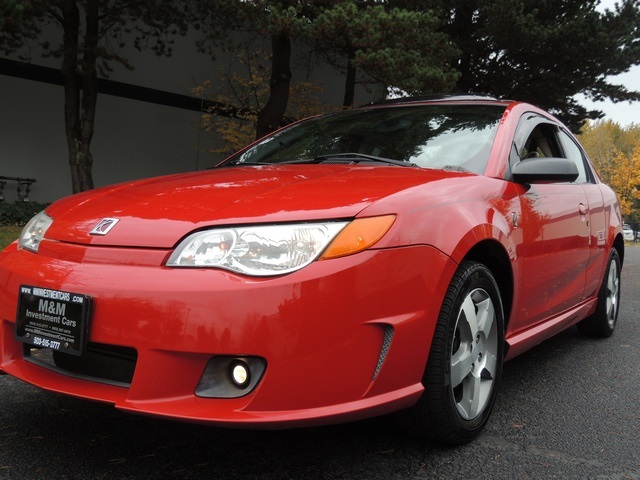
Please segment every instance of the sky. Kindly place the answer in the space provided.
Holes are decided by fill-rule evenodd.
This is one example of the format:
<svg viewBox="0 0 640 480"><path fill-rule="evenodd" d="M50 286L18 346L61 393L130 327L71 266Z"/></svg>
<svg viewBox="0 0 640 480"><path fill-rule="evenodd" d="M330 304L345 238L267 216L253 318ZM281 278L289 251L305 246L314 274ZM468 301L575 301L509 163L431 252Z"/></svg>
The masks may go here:
<svg viewBox="0 0 640 480"><path fill-rule="evenodd" d="M623 126L627 126L633 123L640 126L640 102L620 102L615 104L611 101L601 102L594 102L584 99L584 97L577 97L582 105L588 108L594 108L605 112L605 119L609 119ZM620 84L633 91L640 91L640 64L629 70L628 72L608 79L609 83L616 84ZM619 0L601 0L597 10L614 9Z"/></svg>
<svg viewBox="0 0 640 480"><path fill-rule="evenodd" d="M582 98L579 102L584 106L597 109L605 113L605 119L614 121L622 126L628 126L633 123L640 126L640 102L622 102L614 103L610 101L600 102L593 102ZM640 91L640 66L635 66L626 73L608 79L609 83L623 85L629 90Z"/></svg>

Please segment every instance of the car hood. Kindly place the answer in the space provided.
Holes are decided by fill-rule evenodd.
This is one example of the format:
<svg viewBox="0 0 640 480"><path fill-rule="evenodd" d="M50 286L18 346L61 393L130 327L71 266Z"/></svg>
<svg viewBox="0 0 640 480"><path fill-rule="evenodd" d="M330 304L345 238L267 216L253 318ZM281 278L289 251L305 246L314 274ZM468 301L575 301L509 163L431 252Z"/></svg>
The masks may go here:
<svg viewBox="0 0 640 480"><path fill-rule="evenodd" d="M83 244L161 248L170 248L191 231L210 226L352 218L372 204L408 188L423 184L469 174L388 166L300 165L280 166L231 167L137 181L98 189L62 199L49 207L46 212L55 220L45 236L49 239ZM93 235L89 232L104 218L118 219L118 223L105 235Z"/></svg>

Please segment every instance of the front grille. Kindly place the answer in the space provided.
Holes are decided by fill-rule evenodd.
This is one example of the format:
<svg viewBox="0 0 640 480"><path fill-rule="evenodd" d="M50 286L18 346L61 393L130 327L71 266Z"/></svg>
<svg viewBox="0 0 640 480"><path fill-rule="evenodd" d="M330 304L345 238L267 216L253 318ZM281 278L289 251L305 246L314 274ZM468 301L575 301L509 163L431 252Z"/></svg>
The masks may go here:
<svg viewBox="0 0 640 480"><path fill-rule="evenodd" d="M387 325L384 329L384 335L379 357L375 371L373 376L373 380L376 379L381 370L391 345L394 333L393 326Z"/></svg>
<svg viewBox="0 0 640 480"><path fill-rule="evenodd" d="M24 358L33 363L70 376L123 387L129 387L133 377L137 360L137 353L135 349L124 347L92 343L88 343L84 353L80 356L75 356L63 353L46 348L34 348L25 344Z"/></svg>

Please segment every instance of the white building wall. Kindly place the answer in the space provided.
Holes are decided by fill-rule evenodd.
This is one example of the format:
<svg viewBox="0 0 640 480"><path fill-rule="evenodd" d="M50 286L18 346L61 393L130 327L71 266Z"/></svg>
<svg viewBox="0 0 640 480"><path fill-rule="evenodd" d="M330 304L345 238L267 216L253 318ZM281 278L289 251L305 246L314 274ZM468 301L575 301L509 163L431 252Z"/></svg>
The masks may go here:
<svg viewBox="0 0 640 480"><path fill-rule="evenodd" d="M216 141L213 134L199 132L197 128L200 116L199 112L99 94L94 137L91 148L94 158L93 174L96 187L128 180L206 168L222 158L200 151L211 147ZM30 200L40 202L51 202L72 192L65 135L63 108L63 87L0 74L0 176L31 177L38 181L32 186ZM193 37L179 38L172 57L158 57L152 52L132 52L126 55L136 67L133 72L117 66L109 78L113 80L189 96L190 89L206 80L216 80L220 74L220 67L228 64L228 59L222 54L214 62L208 55L196 53ZM342 100L344 78L327 66L315 69L310 75L308 71L294 71L293 81L312 81L322 78L325 95L323 100L330 104L340 104ZM5 188L5 201L11 202L16 200L16 182L8 182ZM56 68L60 60L42 59L34 56L33 63ZM375 97L361 89L358 100L361 104ZM293 61L292 65L305 63Z"/></svg>
<svg viewBox="0 0 640 480"><path fill-rule="evenodd" d="M100 186L133 179L203 168L212 165L211 156L204 153L198 154L199 140L203 146L211 139L208 135L198 132L197 127L200 115L196 112L105 95L99 95L92 151L94 158L93 174L96 186ZM49 202L71 193L71 180L64 126L62 87L0 75L0 176L29 177L38 180L32 186L30 197L32 201ZM16 199L16 182L8 182L5 187L5 199L10 202Z"/></svg>

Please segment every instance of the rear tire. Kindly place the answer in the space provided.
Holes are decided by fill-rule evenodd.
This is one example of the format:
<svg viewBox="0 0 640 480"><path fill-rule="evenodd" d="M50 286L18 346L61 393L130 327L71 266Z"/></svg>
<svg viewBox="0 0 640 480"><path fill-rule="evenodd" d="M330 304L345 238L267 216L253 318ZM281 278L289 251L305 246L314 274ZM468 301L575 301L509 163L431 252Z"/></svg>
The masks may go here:
<svg viewBox="0 0 640 480"><path fill-rule="evenodd" d="M490 270L481 263L466 261L461 264L453 278L445 296L438 319L423 379L425 391L415 406L399 413L400 424L411 433L441 443L456 445L465 444L479 435L488 420L496 398L502 370L504 350L504 317L499 288Z"/></svg>
<svg viewBox="0 0 640 480"><path fill-rule="evenodd" d="M612 248L609 258L603 281L598 294L598 299L595 312L591 315L577 324L578 331L587 336L604 338L609 337L613 334L617 321L620 301L621 287L621 264L620 257L616 249Z"/></svg>

